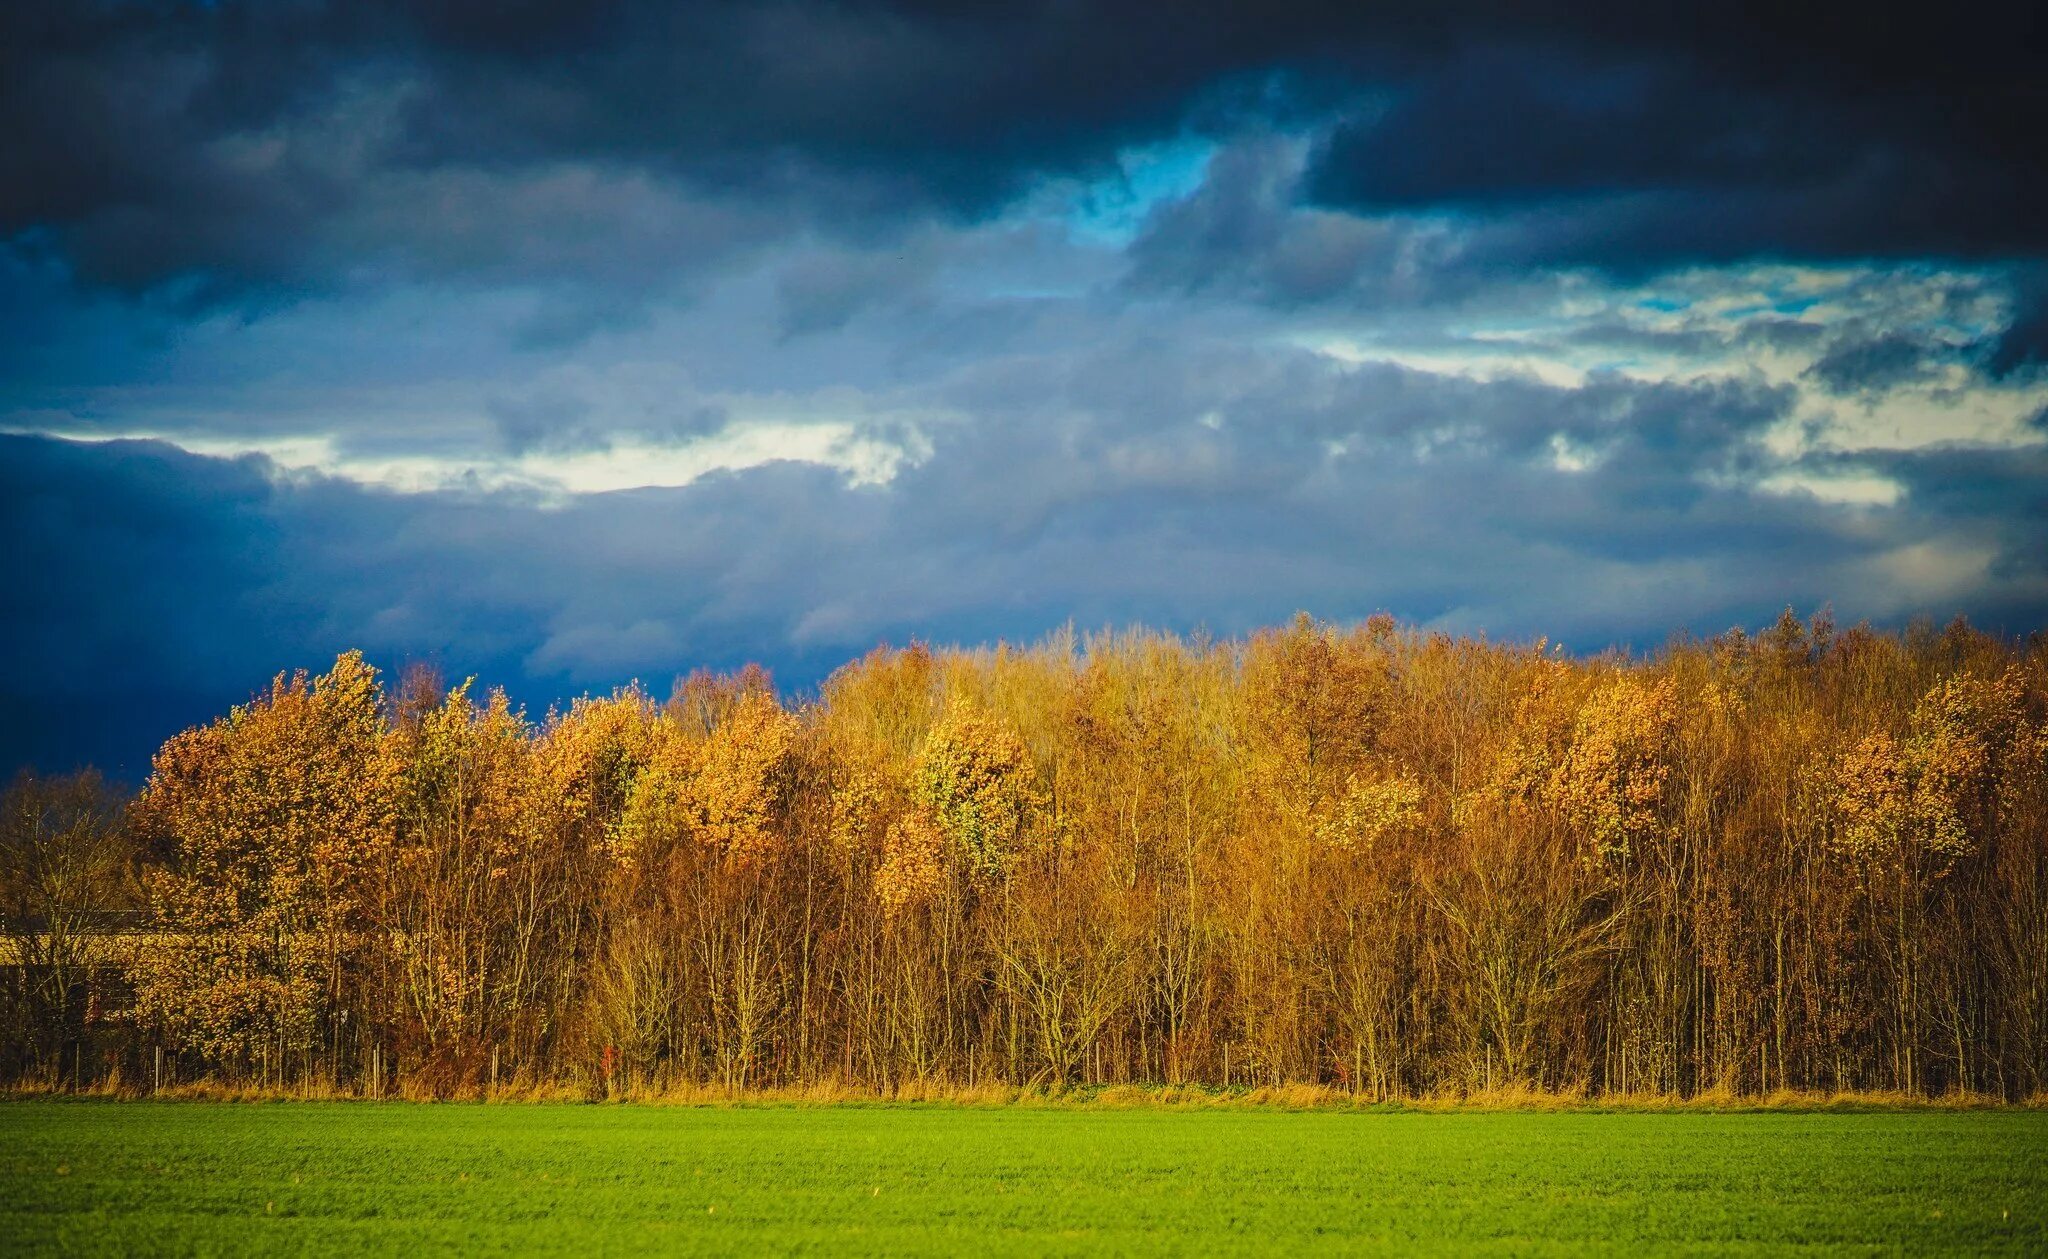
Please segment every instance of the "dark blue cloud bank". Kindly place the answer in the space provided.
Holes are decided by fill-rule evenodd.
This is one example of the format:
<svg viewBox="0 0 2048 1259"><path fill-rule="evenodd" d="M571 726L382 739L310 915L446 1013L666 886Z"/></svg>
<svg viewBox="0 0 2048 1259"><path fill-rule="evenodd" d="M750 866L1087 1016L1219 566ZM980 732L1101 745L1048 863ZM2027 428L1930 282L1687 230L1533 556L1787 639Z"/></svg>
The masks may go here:
<svg viewBox="0 0 2048 1259"><path fill-rule="evenodd" d="M2040 6L1960 4L1891 24L1861 6L1418 4L1137 5L569 4L112 3L0 8L0 725L0 762L141 768L162 736L346 645L504 683L528 702L759 659L797 686L883 639L983 640L1138 620L1228 633L1307 609L1602 646L1766 621L1787 603L1886 622L1959 613L2016 633L2048 623L2048 168Z"/></svg>

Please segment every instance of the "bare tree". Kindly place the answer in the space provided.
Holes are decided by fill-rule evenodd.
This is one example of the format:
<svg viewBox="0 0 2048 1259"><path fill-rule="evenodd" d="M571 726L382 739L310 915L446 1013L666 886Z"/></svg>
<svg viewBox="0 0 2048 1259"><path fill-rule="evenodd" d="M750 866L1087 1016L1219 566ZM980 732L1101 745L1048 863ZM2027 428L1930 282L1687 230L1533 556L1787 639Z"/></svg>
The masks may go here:
<svg viewBox="0 0 2048 1259"><path fill-rule="evenodd" d="M122 821L122 801L95 770L48 778L24 773L9 786L0 802L0 935L11 949L15 972L0 1032L27 1072L55 1075L65 1066L65 1050L86 1036L99 982L111 959L106 937L128 905L130 849Z"/></svg>

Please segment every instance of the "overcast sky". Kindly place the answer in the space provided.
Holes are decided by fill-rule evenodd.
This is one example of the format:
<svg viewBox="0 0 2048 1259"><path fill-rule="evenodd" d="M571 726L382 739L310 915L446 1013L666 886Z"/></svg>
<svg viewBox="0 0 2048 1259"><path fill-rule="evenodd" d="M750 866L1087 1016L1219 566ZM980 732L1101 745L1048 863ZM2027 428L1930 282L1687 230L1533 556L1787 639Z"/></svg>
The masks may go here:
<svg viewBox="0 0 2048 1259"><path fill-rule="evenodd" d="M1887 624L1960 614L2015 634L2048 622L2048 89L2041 5L1944 4L1897 23L1865 4L1293 4L441 3L102 3L0 4L0 766L95 761L135 779L162 737L346 646L504 685L536 711L562 696L756 659L795 689L882 641L1031 639L1065 622L1237 632L1305 610L1603 647L1766 623L1785 605Z"/></svg>

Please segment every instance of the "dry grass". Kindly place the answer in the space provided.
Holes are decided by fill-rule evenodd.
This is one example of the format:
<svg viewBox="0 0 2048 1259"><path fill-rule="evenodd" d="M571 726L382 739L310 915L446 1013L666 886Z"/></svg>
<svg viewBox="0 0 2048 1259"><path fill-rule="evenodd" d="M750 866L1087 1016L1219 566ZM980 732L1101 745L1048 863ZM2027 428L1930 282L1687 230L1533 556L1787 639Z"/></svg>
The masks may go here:
<svg viewBox="0 0 2048 1259"><path fill-rule="evenodd" d="M1369 1110L1426 1112L1781 1112L2048 1109L2048 1092L2013 1100L1982 1093L1908 1094L1903 1092L1779 1090L1759 1095L1717 1089L1690 1095L1568 1092L1517 1087L1397 1096L1373 1096L1310 1083L1224 1088L1188 1084L1136 1083L1063 1088L931 1079L908 1080L887 1088L851 1085L835 1080L749 1089L698 1082L661 1088L623 1083L608 1089L599 1081L551 1082L512 1081L495 1089L480 1086L435 1092L405 1081L385 1091L381 1100L523 1104L608 1104L661 1107L806 1107L924 1105L975 1108L1126 1110L1165 1109ZM79 1098L239 1103L374 1100L367 1091L313 1080L281 1088L212 1078L167 1085L158 1091L116 1077L79 1089L47 1080L27 1079L0 1090L0 1101Z"/></svg>

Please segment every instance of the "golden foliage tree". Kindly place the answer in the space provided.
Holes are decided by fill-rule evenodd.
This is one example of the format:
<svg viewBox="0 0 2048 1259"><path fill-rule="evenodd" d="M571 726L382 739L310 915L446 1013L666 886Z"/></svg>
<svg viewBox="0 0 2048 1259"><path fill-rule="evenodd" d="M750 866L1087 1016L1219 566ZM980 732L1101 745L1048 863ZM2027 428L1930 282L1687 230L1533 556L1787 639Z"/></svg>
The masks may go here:
<svg viewBox="0 0 2048 1259"><path fill-rule="evenodd" d="M135 1046L163 1044L194 1070L325 1077L444 1093L550 1080L602 1091L828 1080L889 1089L912 1081L1326 1083L1382 1096L1515 1085L1568 1091L1755 1092L1788 1087L2039 1092L2048 1074L2048 640L2000 641L1960 625L1890 634L1787 616L1765 630L1678 643L1653 657L1572 658L1549 647L1302 619L1241 641L1062 632L1032 648L878 650L831 675L812 704L785 707L761 670L686 676L664 703L633 686L529 722L502 697L411 675L389 700L357 655L317 679L282 677L251 703L166 743L132 812L155 935L133 969Z"/></svg>
<svg viewBox="0 0 2048 1259"><path fill-rule="evenodd" d="M137 1021L177 1045L245 1069L254 1061L271 1071L282 1070L289 1055L309 1053L342 997L349 969L365 950L367 876L389 853L394 800L376 675L358 653L348 653L320 678L278 676L267 693L211 725L179 734L160 751L136 808L138 824L168 856L146 885L164 936L135 973Z"/></svg>

